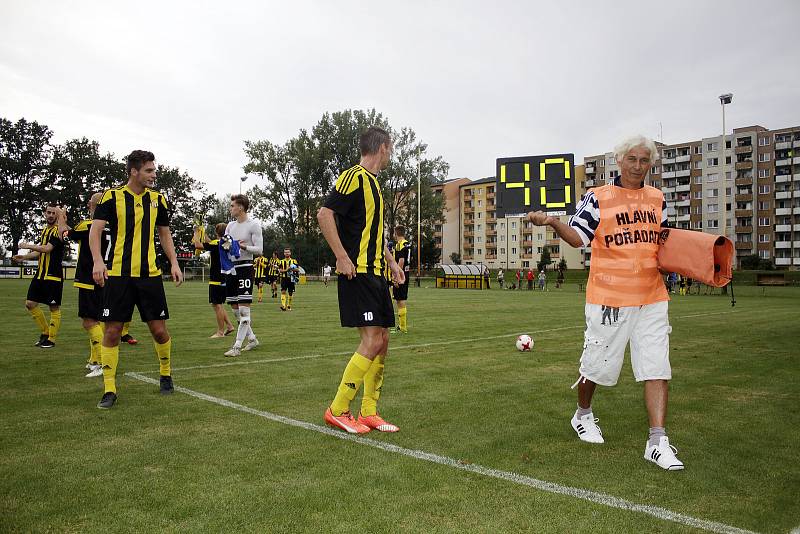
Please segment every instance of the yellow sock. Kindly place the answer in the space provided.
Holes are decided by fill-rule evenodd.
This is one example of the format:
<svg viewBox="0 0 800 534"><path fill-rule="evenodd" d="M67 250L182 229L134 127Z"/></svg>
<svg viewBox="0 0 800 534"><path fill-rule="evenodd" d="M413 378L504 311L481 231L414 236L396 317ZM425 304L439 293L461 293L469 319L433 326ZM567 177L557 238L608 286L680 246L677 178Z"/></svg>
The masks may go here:
<svg viewBox="0 0 800 534"><path fill-rule="evenodd" d="M124 323L121 332L121 337L123 337L129 334L130 321Z"/></svg>
<svg viewBox="0 0 800 534"><path fill-rule="evenodd" d="M287 306L290 307L292 306L293 295L288 295L287 298Z"/></svg>
<svg viewBox="0 0 800 534"><path fill-rule="evenodd" d="M93 364L97 364L101 362L101 345L103 337L103 329L100 323L98 323L91 327L88 331L90 346L90 352L89 363Z"/></svg>
<svg viewBox="0 0 800 534"><path fill-rule="evenodd" d="M381 388L383 383L385 355L377 355L373 361L370 367L364 376L364 389L361 407L361 414L365 416L375 415L377 412L377 403L380 397Z"/></svg>
<svg viewBox="0 0 800 534"><path fill-rule="evenodd" d="M104 386L104 391L116 393L115 376L119 358L119 346L111 347L107 347L101 344L101 355Z"/></svg>
<svg viewBox="0 0 800 534"><path fill-rule="evenodd" d="M284 307L285 309L286 305L287 295L284 293L282 293L281 296L281 307Z"/></svg>
<svg viewBox="0 0 800 534"><path fill-rule="evenodd" d="M44 315L41 309L38 306L28 310L28 311L39 328L42 334L48 334L48 324Z"/></svg>
<svg viewBox="0 0 800 534"><path fill-rule="evenodd" d="M398 309L399 327L402 331L407 331L407 307Z"/></svg>
<svg viewBox="0 0 800 534"><path fill-rule="evenodd" d="M171 338L164 343L160 344L154 341L155 350L159 360L160 370L160 376L171 376L171 364L170 360L171 346Z"/></svg>
<svg viewBox="0 0 800 534"><path fill-rule="evenodd" d="M349 411L350 403L356 395L359 388L364 380L364 376L372 365L371 361L356 351L348 363L345 369L335 397L330 407L331 411L335 416L339 416L344 412Z"/></svg>
<svg viewBox="0 0 800 534"><path fill-rule="evenodd" d="M50 317L50 321L48 329L48 339L51 341L55 341L58 332L60 328L61 320L61 310L59 309L55 311L51 311Z"/></svg>
<svg viewBox="0 0 800 534"><path fill-rule="evenodd" d="M258 298L261 299L263 298L263 286L259 286L258 289Z"/></svg>

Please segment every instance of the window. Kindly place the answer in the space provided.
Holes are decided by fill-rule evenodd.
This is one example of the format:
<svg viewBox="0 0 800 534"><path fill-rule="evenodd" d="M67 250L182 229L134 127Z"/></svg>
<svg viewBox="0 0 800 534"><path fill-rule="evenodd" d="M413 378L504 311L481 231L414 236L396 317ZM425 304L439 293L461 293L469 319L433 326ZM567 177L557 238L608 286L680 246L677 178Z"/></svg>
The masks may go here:
<svg viewBox="0 0 800 534"><path fill-rule="evenodd" d="M718 179L718 173L709 173L708 175L707 173L706 181L710 183L712 182L716 182Z"/></svg>
<svg viewBox="0 0 800 534"><path fill-rule="evenodd" d="M539 233L538 235L537 233L537 240L541 241L543 238L543 234Z"/></svg>
<svg viewBox="0 0 800 534"><path fill-rule="evenodd" d="M733 178L732 172L730 171L726 171L725 175L726 177L726 181L731 181Z"/></svg>
<svg viewBox="0 0 800 534"><path fill-rule="evenodd" d="M500 224L500 229L505 229L505 224L506 223L502 222Z"/></svg>
<svg viewBox="0 0 800 534"><path fill-rule="evenodd" d="M708 207L708 212L711 213L716 213L719 211L718 206L720 205L716 204L709 204Z"/></svg>
<svg viewBox="0 0 800 534"><path fill-rule="evenodd" d="M770 157L771 157L770 153L763 152L765 153L759 153L758 157L758 161L761 162L766 162L770 161Z"/></svg>
<svg viewBox="0 0 800 534"><path fill-rule="evenodd" d="M477 194L482 195L483 193L483 188L481 187L479 188L477 188Z"/></svg>
<svg viewBox="0 0 800 534"><path fill-rule="evenodd" d="M482 242L482 238L481 236L477 236L477 242L480 243Z"/></svg>
<svg viewBox="0 0 800 534"><path fill-rule="evenodd" d="M713 198L718 196L718 189L709 189L708 192L708 197Z"/></svg>
<svg viewBox="0 0 800 534"><path fill-rule="evenodd" d="M516 229L516 222L514 221L512 221L511 225L511 229Z"/></svg>
<svg viewBox="0 0 800 534"><path fill-rule="evenodd" d="M512 241L517 241L517 236L516 234L512 234Z"/></svg>
<svg viewBox="0 0 800 534"><path fill-rule="evenodd" d="M706 150L710 152L712 151L716 151L718 148L718 144L717 142L713 142L711 143L707 143L706 148Z"/></svg>
<svg viewBox="0 0 800 534"><path fill-rule="evenodd" d="M482 255L482 249L477 249L477 253L478 255Z"/></svg>
<svg viewBox="0 0 800 534"><path fill-rule="evenodd" d="M726 149L730 149L731 147L731 140L729 139L728 138L725 142L725 147Z"/></svg>
<svg viewBox="0 0 800 534"><path fill-rule="evenodd" d="M516 255L517 253L517 249L515 248L510 249L512 250L512 255Z"/></svg>
<svg viewBox="0 0 800 534"><path fill-rule="evenodd" d="M703 228L702 221L700 220L696 221L694 221L693 226L694 229L701 229Z"/></svg>
<svg viewBox="0 0 800 534"><path fill-rule="evenodd" d="M731 164L731 156L726 156L725 161L726 165L727 165Z"/></svg>
<svg viewBox="0 0 800 534"><path fill-rule="evenodd" d="M758 177L761 178L769 177L770 175L770 170L768 169L759 169L758 172Z"/></svg>
<svg viewBox="0 0 800 534"><path fill-rule="evenodd" d="M702 154L702 145L699 145L694 147L694 154Z"/></svg>
<svg viewBox="0 0 800 534"><path fill-rule="evenodd" d="M478 200L477 207L482 207L482 200Z"/></svg>
<svg viewBox="0 0 800 534"><path fill-rule="evenodd" d="M768 201L759 201L758 204L758 209L761 210L769 210L770 208L770 202Z"/></svg>
<svg viewBox="0 0 800 534"><path fill-rule="evenodd" d="M766 217L759 217L758 220L758 226L767 227L771 226L770 225L770 218Z"/></svg>
<svg viewBox="0 0 800 534"><path fill-rule="evenodd" d="M758 188L758 193L761 194L769 194L771 189L770 185L759 185Z"/></svg>
<svg viewBox="0 0 800 534"><path fill-rule="evenodd" d="M505 248L501 248L500 250L500 254L505 255L506 253L506 252Z"/></svg>
<svg viewBox="0 0 800 534"><path fill-rule="evenodd" d="M702 184L703 179L702 175L697 175L699 176L695 176L695 184Z"/></svg>
<svg viewBox="0 0 800 534"><path fill-rule="evenodd" d="M758 253L760 258L763 259L769 259L770 257L770 251L768 250L759 250Z"/></svg>
<svg viewBox="0 0 800 534"><path fill-rule="evenodd" d="M718 166L719 158L708 158L706 161L707 166L709 167Z"/></svg>
<svg viewBox="0 0 800 534"><path fill-rule="evenodd" d="M694 198L697 199L702 199L703 197L702 191L695 191L694 194Z"/></svg>
<svg viewBox="0 0 800 534"><path fill-rule="evenodd" d="M694 162L694 168L697 169L701 169L702 167L702 160L699 160Z"/></svg>
<svg viewBox="0 0 800 534"><path fill-rule="evenodd" d="M694 214L697 215L701 215L702 213L702 206L700 205L696 205L694 208Z"/></svg>
<svg viewBox="0 0 800 534"><path fill-rule="evenodd" d="M770 144L770 138L768 137L760 137L758 141L759 146L766 146Z"/></svg>
<svg viewBox="0 0 800 534"><path fill-rule="evenodd" d="M762 243L766 243L770 242L770 235L768 234L759 234L758 238L758 242Z"/></svg>
<svg viewBox="0 0 800 534"><path fill-rule="evenodd" d="M477 218L482 218L482 212L478 212L477 214Z"/></svg>
<svg viewBox="0 0 800 534"><path fill-rule="evenodd" d="M480 231L482 229L482 225L480 224L477 225L477 230Z"/></svg>
<svg viewBox="0 0 800 534"><path fill-rule="evenodd" d="M707 220L706 223L706 228L713 229L717 228L719 227L718 222L717 220Z"/></svg>
<svg viewBox="0 0 800 534"><path fill-rule="evenodd" d="M507 236L501 234L500 237L500 241L504 241L503 242L505 241L505 237Z"/></svg>

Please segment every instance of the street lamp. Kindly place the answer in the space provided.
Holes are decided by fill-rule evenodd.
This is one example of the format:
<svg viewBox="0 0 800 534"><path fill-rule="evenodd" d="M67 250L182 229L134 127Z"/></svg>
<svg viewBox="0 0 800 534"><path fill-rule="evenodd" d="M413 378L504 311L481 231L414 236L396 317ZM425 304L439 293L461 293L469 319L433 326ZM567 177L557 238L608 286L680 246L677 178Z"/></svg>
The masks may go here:
<svg viewBox="0 0 800 534"><path fill-rule="evenodd" d="M240 195L242 192L242 185L248 178L249 177L245 175L240 178L240 182L239 193Z"/></svg>
<svg viewBox="0 0 800 534"><path fill-rule="evenodd" d="M721 163L722 168L721 177L721 194L722 200L720 212L722 217L721 226L721 235L727 237L727 191L726 162L725 158L726 138L725 113L725 105L732 103L733 93L726 93L719 96L722 109L722 132ZM732 181L732 197L735 198L733 194L733 185L736 181Z"/></svg>

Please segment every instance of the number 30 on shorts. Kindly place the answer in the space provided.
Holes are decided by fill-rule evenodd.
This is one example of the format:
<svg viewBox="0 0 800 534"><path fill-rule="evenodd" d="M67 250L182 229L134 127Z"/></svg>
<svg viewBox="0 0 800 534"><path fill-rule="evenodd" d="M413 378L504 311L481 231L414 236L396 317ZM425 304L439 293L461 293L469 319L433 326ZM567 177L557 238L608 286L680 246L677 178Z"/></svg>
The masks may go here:
<svg viewBox="0 0 800 534"><path fill-rule="evenodd" d="M249 279L240 279L239 282L239 288L242 289L250 289L253 282Z"/></svg>

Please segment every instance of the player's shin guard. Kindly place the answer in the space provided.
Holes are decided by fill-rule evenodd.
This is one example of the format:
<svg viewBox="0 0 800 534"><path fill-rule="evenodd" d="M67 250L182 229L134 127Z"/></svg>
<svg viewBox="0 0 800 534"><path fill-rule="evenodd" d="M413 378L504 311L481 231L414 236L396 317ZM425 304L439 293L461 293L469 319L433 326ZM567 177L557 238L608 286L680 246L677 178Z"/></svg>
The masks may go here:
<svg viewBox="0 0 800 534"><path fill-rule="evenodd" d="M250 308L242 306L239 309L239 324L237 332L236 339L234 346L241 347L245 338L246 338L251 330L250 327Z"/></svg>
<svg viewBox="0 0 800 534"><path fill-rule="evenodd" d="M111 347L107 347L101 344L101 354L103 377L105 392L111 392L116 393L115 376L119 358L119 346Z"/></svg>
<svg viewBox="0 0 800 534"><path fill-rule="evenodd" d="M289 294L287 297L287 307L291 308L293 299L293 295Z"/></svg>
<svg viewBox="0 0 800 534"><path fill-rule="evenodd" d="M385 355L377 355L364 376L364 389L361 407L361 415L366 416L376 415L377 411L377 403L380 397L381 388L383 383Z"/></svg>
<svg viewBox="0 0 800 534"><path fill-rule="evenodd" d="M258 289L258 298L260 301L263 297L263 286L259 286Z"/></svg>
<svg viewBox="0 0 800 534"><path fill-rule="evenodd" d="M47 321L41 309L37 306L27 310L37 325L40 329L41 334L45 335L49 334L49 330Z"/></svg>
<svg viewBox="0 0 800 534"><path fill-rule="evenodd" d="M50 317L50 322L48 328L48 339L51 341L55 341L61 324L61 318L62 314L60 309L51 312Z"/></svg>
<svg viewBox="0 0 800 534"><path fill-rule="evenodd" d="M351 358L345 369L335 397L330 407L331 411L334 416L339 416L344 412L349 411L351 402L355 397L359 388L364 380L365 375L372 365L371 361L362 355L356 352Z"/></svg>
<svg viewBox="0 0 800 534"><path fill-rule="evenodd" d="M90 345L90 352L89 363L94 364L99 364L101 361L101 345L103 337L103 328L99 322L88 329L88 333Z"/></svg>
<svg viewBox="0 0 800 534"><path fill-rule="evenodd" d="M281 307L284 308L286 307L287 296L285 293L281 293Z"/></svg>
<svg viewBox="0 0 800 534"><path fill-rule="evenodd" d="M398 313L399 325L400 330L405 331L407 330L407 307L403 307L398 309Z"/></svg>
<svg viewBox="0 0 800 534"><path fill-rule="evenodd" d="M129 334L129 329L131 322L129 321L123 324L120 336L123 337Z"/></svg>
<svg viewBox="0 0 800 534"><path fill-rule="evenodd" d="M160 373L161 376L171 376L171 338L162 344L154 341L155 351L159 361Z"/></svg>

